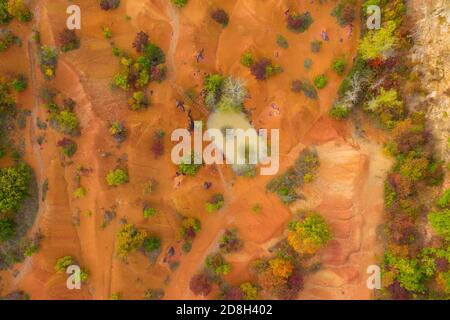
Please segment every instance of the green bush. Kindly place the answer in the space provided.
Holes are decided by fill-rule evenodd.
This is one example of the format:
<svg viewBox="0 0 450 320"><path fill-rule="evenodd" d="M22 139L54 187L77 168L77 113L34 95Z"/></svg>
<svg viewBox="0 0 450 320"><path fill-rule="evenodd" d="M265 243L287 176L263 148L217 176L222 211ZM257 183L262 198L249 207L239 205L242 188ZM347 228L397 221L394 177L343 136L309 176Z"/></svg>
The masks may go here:
<svg viewBox="0 0 450 320"><path fill-rule="evenodd" d="M156 209L151 207L147 205L145 205L143 211L143 215L145 218L149 218L155 216L157 214L157 210Z"/></svg>
<svg viewBox="0 0 450 320"><path fill-rule="evenodd" d="M74 197L78 199L84 198L85 197L87 193L87 189L81 186L77 188L76 188L74 192Z"/></svg>
<svg viewBox="0 0 450 320"><path fill-rule="evenodd" d="M9 240L15 236L16 232L16 226L13 220L11 219L0 219L0 243L4 241L5 241Z"/></svg>
<svg viewBox="0 0 450 320"><path fill-rule="evenodd" d="M144 56L139 60L138 58L138 62L143 64L146 65L145 61L144 63L143 61L147 60L150 62L151 66L154 66L162 64L165 62L165 57L164 53L160 47L152 43L148 43L144 49Z"/></svg>
<svg viewBox="0 0 450 320"><path fill-rule="evenodd" d="M395 35L396 26L395 22L391 21L387 21L386 26L378 30L372 30L366 33L366 34L360 42L359 47L359 52L362 58L366 60L376 59L377 58L386 59L390 51L397 45L398 41L397 37Z"/></svg>
<svg viewBox="0 0 450 320"><path fill-rule="evenodd" d="M447 189L438 200L439 201L437 203L439 207L444 208L448 208L450 205L450 189Z"/></svg>
<svg viewBox="0 0 450 320"><path fill-rule="evenodd" d="M446 240L450 240L450 209L443 209L445 210L432 212L428 214L428 220L431 225L436 232Z"/></svg>
<svg viewBox="0 0 450 320"><path fill-rule="evenodd" d="M292 31L297 32L305 32L310 26L313 22L313 19L309 12L304 12L306 13L300 14L295 12L291 12L287 17L287 28Z"/></svg>
<svg viewBox="0 0 450 320"><path fill-rule="evenodd" d="M347 65L344 59L337 59L333 61L332 65L332 69L339 75L343 75L347 66Z"/></svg>
<svg viewBox="0 0 450 320"><path fill-rule="evenodd" d="M105 25L102 29L104 37L107 39L111 39L112 37L112 31L110 27L106 26Z"/></svg>
<svg viewBox="0 0 450 320"><path fill-rule="evenodd" d="M2 168L0 170L0 213L6 213L12 210L18 210L21 203L23 199L27 196L28 192L30 178L31 176L30 169L26 164L21 163L14 167Z"/></svg>
<svg viewBox="0 0 450 320"><path fill-rule="evenodd" d="M11 84L12 89L17 92L21 92L25 90L26 89L28 85L26 76L22 75L20 75L12 81Z"/></svg>
<svg viewBox="0 0 450 320"><path fill-rule="evenodd" d="M318 76L314 79L314 84L318 89L322 89L325 88L328 83L328 79L326 75L323 74Z"/></svg>
<svg viewBox="0 0 450 320"><path fill-rule="evenodd" d="M397 122L403 119L405 115L404 105L395 89L386 90L382 87L379 95L368 101L364 108L364 110L376 116L384 127L388 129L394 128Z"/></svg>
<svg viewBox="0 0 450 320"><path fill-rule="evenodd" d="M154 252L160 250L161 246L161 241L159 237L155 236L149 236L144 240L143 245L144 250L149 253Z"/></svg>
<svg viewBox="0 0 450 320"><path fill-rule="evenodd" d="M130 253L142 246L144 242L147 237L147 233L145 231L141 231L136 228L131 224L126 224L120 231L116 236L117 246L117 253L118 257L122 259L126 259Z"/></svg>
<svg viewBox="0 0 450 320"><path fill-rule="evenodd" d="M188 0L171 0L174 5L179 8L184 7L188 2Z"/></svg>
<svg viewBox="0 0 450 320"><path fill-rule="evenodd" d="M187 163L189 161L182 161L182 162L179 166L179 172L184 175L191 176L195 176L200 169L202 165L200 164L195 164L194 162L194 158L192 155L190 163L191 164Z"/></svg>
<svg viewBox="0 0 450 320"><path fill-rule="evenodd" d="M131 110L136 111L144 109L148 107L150 103L148 98L146 94L142 91L136 91L129 100L128 103Z"/></svg>
<svg viewBox="0 0 450 320"><path fill-rule="evenodd" d="M44 76L46 80L50 80L54 78L56 74L56 69L58 58L57 52L55 49L48 46L43 46L39 48L38 57L39 63L41 70L41 71Z"/></svg>
<svg viewBox="0 0 450 320"><path fill-rule="evenodd" d="M336 104L330 109L329 114L333 119L340 120L342 120L347 119L351 111L351 109L346 106L346 105L338 103L339 104Z"/></svg>
<svg viewBox="0 0 450 320"><path fill-rule="evenodd" d="M8 1L6 0L0 0L0 25L7 24L11 21L13 17L12 17L8 11Z"/></svg>
<svg viewBox="0 0 450 320"><path fill-rule="evenodd" d="M67 138L63 138L62 140L58 141L58 144L57 144L61 149L62 156L63 155L67 157L70 158L75 154L77 150L77 146L76 142L72 140Z"/></svg>
<svg viewBox="0 0 450 320"><path fill-rule="evenodd" d="M25 4L23 0L14 0L16 1L8 0L0 0L0 25L4 24L8 24L14 17L20 22L29 22L32 18L32 13L28 7Z"/></svg>
<svg viewBox="0 0 450 320"><path fill-rule="evenodd" d="M130 88L129 80L129 76L128 72L122 72L114 76L113 81L114 85L126 91L128 91Z"/></svg>
<svg viewBox="0 0 450 320"><path fill-rule="evenodd" d="M215 194L211 199L206 205L206 211L210 213L220 210L224 204L224 198L222 194Z"/></svg>
<svg viewBox="0 0 450 320"><path fill-rule="evenodd" d="M384 191L384 201L386 208L392 208L394 204L397 199L397 194L393 187L387 182L385 182Z"/></svg>
<svg viewBox="0 0 450 320"><path fill-rule="evenodd" d="M7 29L1 30L0 28L0 53L7 50L10 47L14 44L16 43L20 43L20 39L16 36L15 36L13 32Z"/></svg>
<svg viewBox="0 0 450 320"><path fill-rule="evenodd" d="M116 169L109 172L106 177L106 180L109 186L118 186L129 182L129 178L128 173L124 170L120 169Z"/></svg>
<svg viewBox="0 0 450 320"><path fill-rule="evenodd" d="M76 262L75 261L72 256L65 256L63 257L58 259L56 263L54 268L57 273L65 273L68 267Z"/></svg>
<svg viewBox="0 0 450 320"><path fill-rule="evenodd" d="M254 60L253 56L251 52L247 51L242 54L240 61L242 65L248 68L249 68L254 64Z"/></svg>
<svg viewBox="0 0 450 320"><path fill-rule="evenodd" d="M312 150L306 149L300 154L298 159L295 161L294 166L289 168L285 173L274 178L267 184L266 189L271 192L276 193L284 204L289 204L300 198L295 189L312 180L319 167L319 161L317 153Z"/></svg>
<svg viewBox="0 0 450 320"><path fill-rule="evenodd" d="M414 153L410 153L407 157L401 160L400 165L399 171L402 176L412 181L419 181L424 179L427 177L429 164L429 160L423 157L418 156L416 157Z"/></svg>
<svg viewBox="0 0 450 320"><path fill-rule="evenodd" d="M391 272L396 280L399 282L401 287L412 292L425 293L425 286L424 282L427 280L427 275L417 259L410 259L396 256L389 252L385 254L384 262L386 266L387 271Z"/></svg>
<svg viewBox="0 0 450 320"><path fill-rule="evenodd" d="M142 54L135 59L131 58L125 53L118 48L113 48L113 54L120 59L121 71L113 77L112 85L128 92L131 88L137 89L144 88L150 81L161 82L165 79L167 70L166 66L164 65L165 59L164 53L160 47L152 43L148 43L148 36L144 39L139 38L135 41L134 45ZM131 107L135 109L143 106L139 104L137 106L135 97L132 97L129 102ZM138 36L142 37L142 34L147 35L144 33L139 33Z"/></svg>
<svg viewBox="0 0 450 320"><path fill-rule="evenodd" d="M326 222L322 216L316 213L310 215L301 221L296 220L289 222L289 228L288 243L295 251L301 254L313 254L319 249L325 247L332 237L331 232Z"/></svg>
<svg viewBox="0 0 450 320"><path fill-rule="evenodd" d="M118 121L114 121L111 125L109 129L109 132L112 137L114 137L115 140L119 142L123 142L126 139L127 135L127 131L123 123L122 123Z"/></svg>
<svg viewBox="0 0 450 320"><path fill-rule="evenodd" d="M59 35L59 40L61 47L61 51L63 52L67 52L73 50L79 49L80 45L80 41L77 37L75 31L75 30L64 29Z"/></svg>
<svg viewBox="0 0 450 320"><path fill-rule="evenodd" d="M286 49L289 47L289 44L287 40L284 36L280 35L277 35L276 42L279 47Z"/></svg>
<svg viewBox="0 0 450 320"><path fill-rule="evenodd" d="M224 276L230 273L231 271L231 266L224 258L220 253L215 253L210 255L206 258L205 263L206 267L210 269L215 275L220 276Z"/></svg>
<svg viewBox="0 0 450 320"><path fill-rule="evenodd" d="M72 135L77 135L79 132L79 123L76 113L64 110L62 112L56 113L51 114L50 119L51 122L57 130L65 134Z"/></svg>
<svg viewBox="0 0 450 320"><path fill-rule="evenodd" d="M356 4L355 0L340 0L338 4L336 6L332 11L331 15L335 17L336 17L338 24L342 27L352 24L356 17L356 9L355 11Z"/></svg>
<svg viewBox="0 0 450 320"><path fill-rule="evenodd" d="M215 94L219 93L220 90L223 84L225 79L222 75L218 74L210 74L205 78L204 83L204 87L208 93L211 93Z"/></svg>

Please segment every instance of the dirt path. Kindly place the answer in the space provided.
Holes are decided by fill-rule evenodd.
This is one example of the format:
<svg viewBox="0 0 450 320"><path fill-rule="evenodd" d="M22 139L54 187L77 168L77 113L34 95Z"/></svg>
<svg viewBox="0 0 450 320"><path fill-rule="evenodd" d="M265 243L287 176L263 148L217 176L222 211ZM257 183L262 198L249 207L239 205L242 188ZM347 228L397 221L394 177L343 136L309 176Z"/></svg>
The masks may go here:
<svg viewBox="0 0 450 320"><path fill-rule="evenodd" d="M168 57L168 64L170 76L174 81L176 80L177 70L174 56L177 48L180 34L180 27L179 16L174 7L172 3L167 2L167 12L172 30L170 45L167 55Z"/></svg>

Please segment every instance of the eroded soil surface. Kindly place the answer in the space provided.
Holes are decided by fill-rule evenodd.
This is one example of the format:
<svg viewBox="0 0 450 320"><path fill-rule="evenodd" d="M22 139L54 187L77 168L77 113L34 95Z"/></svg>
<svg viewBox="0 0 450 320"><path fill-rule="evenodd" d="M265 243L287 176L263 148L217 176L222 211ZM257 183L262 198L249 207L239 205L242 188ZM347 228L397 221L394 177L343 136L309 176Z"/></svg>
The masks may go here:
<svg viewBox="0 0 450 320"><path fill-rule="evenodd" d="M163 288L167 299L197 299L188 288L190 278L201 268L208 253L215 248L218 239L226 228L236 227L245 244L244 249L228 258L234 269L226 278L231 284L249 280L248 262L266 254L269 247L282 237L293 212L302 209L319 211L331 226L334 237L330 245L317 254L322 267L307 279L298 299L370 299L372 294L366 285L366 268L378 261L382 245L377 237L377 229L383 221L383 182L390 163L383 157L380 145L354 134L351 124L336 123L326 115L334 101L341 78L329 70L335 57L344 57L350 64L356 51L359 28L356 24L352 33L338 26L330 13L334 4L332 0L319 5L318 1L244 0L214 1L193 0L180 11L164 0L123 0L119 10L102 12L95 1L79 0L82 16L81 49L60 55L56 79L50 84L77 102L76 110L83 132L77 139L78 150L71 162L62 162L56 144L63 136L51 129L41 132L35 125L37 118L44 119L48 116L37 98L41 86L45 83L36 62L36 45L29 39L31 26L20 31L24 39L22 48L13 48L1 57L0 72L25 72L30 78L30 87L22 97L21 105L33 113L26 132L26 160L35 169L40 187L48 178L48 189L34 228L44 236L39 252L11 270L1 272L3 293L19 289L28 292L32 299L109 299L112 293L121 292L124 299L142 299L146 290ZM236 177L227 166L204 166L196 177L176 177L177 168L170 160L170 135L166 135L164 156L155 160L149 147L154 133L161 129L168 133L187 126L186 114L176 108L175 103L187 88L201 91L204 75L213 72L223 72L245 80L251 97L245 102L255 128L280 128L281 171L293 164L300 151L307 147L317 147L321 163L317 179L303 190L306 198L286 208L275 195L266 193L265 186L271 177L257 176L251 179ZM150 84L152 106L144 112L133 112L128 109L125 95L118 90L110 90L111 79L119 70L119 65L102 33L102 26L111 26L115 46L133 52L131 44L137 32L144 31L165 51L169 77L162 84ZM162 253L155 265L139 252L131 254L126 264L115 256L115 236L125 220L162 238ZM34 21L44 44L55 46L55 39L65 25L67 1L41 1L34 2ZM256 81L238 60L247 48L283 66L284 72L266 81ZM55 260L66 255L72 255L91 272L89 283L80 290L67 290L66 275L54 274ZM290 91L292 79L312 78L325 72L330 80L328 86L319 92L318 101ZM181 253L179 213L200 218L202 229L188 254ZM287 9L310 12L315 20L307 32L298 34L287 31L284 16ZM106 173L115 167L119 159L127 162L131 183L116 188L108 187L105 181ZM119 144L112 139L107 130L114 120L123 120L129 132L126 142ZM78 164L90 169L80 179L88 191L86 198L76 200L73 194L76 185L74 178ZM230 24L224 28L210 20L210 10L220 5L230 14ZM204 205L215 192L225 196L225 206L217 213L206 213ZM324 42L320 53L311 53L310 42L320 39L321 30L327 30L331 41ZM160 211L155 217L146 220L142 215L142 206L148 200ZM144 185L151 179L158 180L158 187L152 195L143 194ZM180 262L174 271L164 259L169 247L175 247L175 255L168 260ZM114 210L118 215L106 227L102 227L105 210ZM278 48L275 40L280 33L289 41L289 49ZM195 119L205 119L204 110L189 104ZM314 60L311 70L304 70L303 61L307 58ZM36 138L45 134L45 143L39 148ZM263 209L259 214L250 210L256 203ZM202 188L205 181L213 182L209 191ZM196 54L203 50L204 59L197 62ZM91 210L91 217L83 213Z"/></svg>

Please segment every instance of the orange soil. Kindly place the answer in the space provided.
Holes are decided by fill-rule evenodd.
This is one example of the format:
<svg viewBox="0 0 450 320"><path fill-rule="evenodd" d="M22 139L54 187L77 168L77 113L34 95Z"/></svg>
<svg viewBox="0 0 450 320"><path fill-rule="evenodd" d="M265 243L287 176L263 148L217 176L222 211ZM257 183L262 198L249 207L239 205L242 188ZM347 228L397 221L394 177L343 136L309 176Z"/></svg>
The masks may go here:
<svg viewBox="0 0 450 320"><path fill-rule="evenodd" d="M324 267L306 280L305 290L300 294L299 299L370 298L372 293L365 287L365 271L368 265L376 263L380 246L374 232L381 222L383 175L389 164L383 159L378 146L351 137L351 130L347 125L330 120L326 114L335 99L340 78L330 70L331 60L343 56L349 63L355 53L359 29L356 25L352 38L348 38L346 30L338 27L330 12L335 3L318 4L307 1L270 1L248 0L212 1L191 0L183 10L174 9L166 0L123 0L120 9L109 12L102 12L95 1L79 0L82 16L81 49L60 55L56 78L51 84L64 94L77 102L76 111L81 123L82 135L76 139L79 148L71 163L61 161L55 144L63 136L51 129L45 130L46 141L41 151L35 142L40 130L30 123L27 129L27 160L35 169L40 186L47 177L49 184L46 201L42 203L35 229L43 231L44 238L40 251L22 264L13 267L20 272L14 278L11 271L1 272L3 293L22 288L35 299L108 299L112 293L123 292L123 299L141 299L145 290L163 288L167 299L197 298L188 289L189 279L200 269L207 254L214 249L223 230L229 227L237 227L245 245L242 252L227 257L234 269L225 279L235 284L249 279L248 265L251 260L266 255L269 247L282 237L292 211L302 208L319 210L331 224L335 238L328 248L319 253ZM156 161L150 153L151 138L156 130L161 129L168 133L187 126L186 115L175 108L175 102L187 88L202 89L203 74L220 71L244 79L252 97L246 101L246 108L252 111L252 122L258 128L281 128L281 171L291 165L303 148L317 145L322 164L317 180L304 191L309 200L296 203L290 208L283 206L276 196L265 193L265 186L271 177L236 178L226 166L203 168L195 178L182 178L179 188L174 183L176 168L170 160L171 143L166 135L164 156ZM143 30L164 50L169 70L168 77L162 84L150 84L152 106L145 112L132 112L127 109L125 95L118 90L111 91L108 84L119 69L108 42L102 35L101 26L111 26L116 46L132 52L131 43L138 31ZM36 46L25 40L23 48L10 49L3 57L0 71L21 71L32 77L31 86L22 97L24 106L32 110L32 122L38 116L43 120L47 115L35 98L44 82L35 60ZM122 218L162 238L163 253L154 266L141 253L132 253L126 264L115 257L115 236L122 225ZM35 5L36 23L45 44L54 45L56 36L65 24L67 1L41 1ZM56 258L71 254L90 271L90 282L79 291L65 289L65 275L55 275L53 268ZM284 68L283 73L265 82L257 82L239 62L240 54L249 48L258 56L270 57ZM178 213L200 218L203 230L195 240L190 254L181 254ZM331 81L320 93L316 102L289 90L292 79L311 78L325 72ZM288 9L311 12L315 22L305 34L287 32L283 13ZM117 188L108 187L105 182L106 173L115 167L118 158L126 154L131 183ZM129 133L128 140L119 145L110 138L107 128L113 120L124 120ZM73 197L75 170L78 163L92 170L81 178L81 184L89 190L87 196L79 201ZM224 29L210 20L209 11L219 5L230 13L230 25ZM225 207L217 213L207 213L203 206L214 193L225 194ZM324 43L319 54L311 54L309 42L319 39L324 28L332 40ZM177 249L172 261L179 260L180 266L172 272L162 260L170 245ZM141 207L147 200L160 211L156 217L144 220ZM117 216L105 229L101 228L104 210L111 208L117 212ZM152 195L143 195L143 187L152 177L160 183ZM281 49L275 44L276 34L283 34L289 40L289 50ZM307 56L314 60L313 68L306 72L302 62ZM203 48L205 59L197 64L195 54ZM206 192L202 186L204 181L212 181L213 187ZM193 107L194 119L205 118L200 111ZM251 209L257 203L264 209L256 215ZM26 39L29 27L20 34ZM92 217L81 214L91 209ZM279 112L274 112L273 105L279 106Z"/></svg>

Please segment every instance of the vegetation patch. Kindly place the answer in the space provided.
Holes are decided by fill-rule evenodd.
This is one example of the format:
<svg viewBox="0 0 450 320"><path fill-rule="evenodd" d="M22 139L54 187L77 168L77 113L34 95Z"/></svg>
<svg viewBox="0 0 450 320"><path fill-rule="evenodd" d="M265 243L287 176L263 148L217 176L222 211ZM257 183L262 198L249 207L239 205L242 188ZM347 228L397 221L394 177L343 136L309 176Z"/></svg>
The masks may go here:
<svg viewBox="0 0 450 320"><path fill-rule="evenodd" d="M296 12L292 12L288 14L287 19L287 28L292 31L294 32L301 33L305 32L310 26L313 22L313 19L310 13L306 12L301 14Z"/></svg>
<svg viewBox="0 0 450 320"><path fill-rule="evenodd" d="M152 82L161 82L165 79L167 69L165 65L165 56L161 48L149 40L149 35L141 31L136 36L133 46L138 54L138 58L134 58L117 48L113 48L114 55L118 57L120 61L121 71L113 77L113 86L121 89L127 92L133 92L128 102L131 110L142 110L149 106L150 102L144 90L147 85Z"/></svg>
<svg viewBox="0 0 450 320"><path fill-rule="evenodd" d="M294 80L291 85L291 91L298 93L303 92L307 98L314 100L318 98L318 96L316 88L307 80Z"/></svg>
<svg viewBox="0 0 450 320"><path fill-rule="evenodd" d="M21 45L20 37L19 39L11 30L7 29L0 29L0 53L5 51L9 48L15 44L20 45Z"/></svg>
<svg viewBox="0 0 450 320"><path fill-rule="evenodd" d="M106 177L106 181L109 186L119 186L125 184L129 182L129 177L127 171L119 168L119 169L112 170L108 173Z"/></svg>
<svg viewBox="0 0 450 320"><path fill-rule="evenodd" d="M117 246L117 256L121 259L126 260L129 254L134 251L141 247L147 237L147 232L142 230L138 230L134 225L130 224L126 224L120 231L116 236Z"/></svg>
<svg viewBox="0 0 450 320"><path fill-rule="evenodd" d="M31 21L33 16L31 11L24 2L23 0L0 0L0 25L4 25L9 23L12 19L16 18L19 22L24 23Z"/></svg>
<svg viewBox="0 0 450 320"><path fill-rule="evenodd" d="M224 204L224 198L222 194L216 194L211 197L210 201L208 201L205 207L206 211L210 213L215 212L221 209Z"/></svg>
<svg viewBox="0 0 450 320"><path fill-rule="evenodd" d="M320 249L327 245L331 238L331 233L324 219L318 213L312 213L302 220L294 220L289 223L288 243L293 249L301 255L310 255L316 253Z"/></svg>
<svg viewBox="0 0 450 320"><path fill-rule="evenodd" d="M75 30L64 29L59 35L59 39L60 47L62 52L67 52L69 51L78 49L80 46L80 40L77 38Z"/></svg>
<svg viewBox="0 0 450 320"><path fill-rule="evenodd" d="M215 10L211 13L211 18L218 23L224 27L225 27L228 25L229 21L229 17L228 13L224 10L220 8Z"/></svg>
<svg viewBox="0 0 450 320"><path fill-rule="evenodd" d="M314 151L306 149L306 150L302 152L292 167L288 169L285 173L276 177L269 182L266 187L268 191L276 193L284 204L288 205L301 197L296 191L304 184L313 180L319 166L319 159L317 153Z"/></svg>
<svg viewBox="0 0 450 320"><path fill-rule="evenodd" d="M342 27L348 26L349 25L353 23L356 17L356 1L354 0L339 0L338 4L335 7L332 11L331 15L336 18L338 24Z"/></svg>
<svg viewBox="0 0 450 320"><path fill-rule="evenodd" d="M39 48L38 53L38 59L41 71L43 75L46 80L51 80L55 77L56 73L56 69L58 60L58 55L56 49L53 48L45 45Z"/></svg>
<svg viewBox="0 0 450 320"><path fill-rule="evenodd" d="M100 7L101 9L106 11L116 9L120 6L120 0L100 0Z"/></svg>
<svg viewBox="0 0 450 320"><path fill-rule="evenodd" d="M196 236L201 230L201 224L200 220L197 219L192 217L184 217L182 221L181 228L181 237L183 240L183 251L185 252L189 252L191 248L193 240L194 240Z"/></svg>
<svg viewBox="0 0 450 320"><path fill-rule="evenodd" d="M188 2L188 0L171 0L174 5L179 8L181 8L185 6Z"/></svg>

